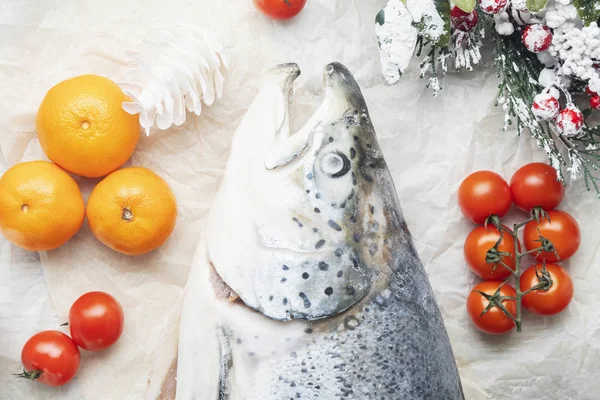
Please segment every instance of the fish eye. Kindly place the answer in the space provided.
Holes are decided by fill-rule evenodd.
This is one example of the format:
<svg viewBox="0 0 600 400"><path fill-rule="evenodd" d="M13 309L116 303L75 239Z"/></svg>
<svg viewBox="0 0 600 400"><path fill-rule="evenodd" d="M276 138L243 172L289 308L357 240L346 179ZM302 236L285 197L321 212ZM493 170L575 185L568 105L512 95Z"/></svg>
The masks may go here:
<svg viewBox="0 0 600 400"><path fill-rule="evenodd" d="M324 156L321 160L320 166L323 173L333 178L338 178L343 176L350 170L351 166L350 161L347 156L340 152L335 151Z"/></svg>

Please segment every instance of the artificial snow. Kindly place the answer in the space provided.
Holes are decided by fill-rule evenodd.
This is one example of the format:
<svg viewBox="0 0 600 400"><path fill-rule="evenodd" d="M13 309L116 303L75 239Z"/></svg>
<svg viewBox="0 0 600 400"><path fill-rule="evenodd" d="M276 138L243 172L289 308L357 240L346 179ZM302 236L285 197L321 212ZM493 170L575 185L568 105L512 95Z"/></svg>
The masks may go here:
<svg viewBox="0 0 600 400"><path fill-rule="evenodd" d="M532 52L537 53L547 50L551 43L552 38L552 34L549 29L549 28L541 24L534 24L528 26L525 30L522 36L524 45L528 50Z"/></svg>
<svg viewBox="0 0 600 400"><path fill-rule="evenodd" d="M391 84L396 84L408 66L413 55L418 36L421 35L435 42L444 34L444 21L436 10L435 3L431 0L390 0L383 10L384 16L384 23L375 23L375 29L380 45L380 55L382 70L387 82ZM421 24L421 30L417 29L416 24Z"/></svg>
<svg viewBox="0 0 600 400"><path fill-rule="evenodd" d="M535 96L534 101L532 107L532 111L538 120L546 121L553 120L557 115L559 111L559 104L556 98L549 93L542 93Z"/></svg>

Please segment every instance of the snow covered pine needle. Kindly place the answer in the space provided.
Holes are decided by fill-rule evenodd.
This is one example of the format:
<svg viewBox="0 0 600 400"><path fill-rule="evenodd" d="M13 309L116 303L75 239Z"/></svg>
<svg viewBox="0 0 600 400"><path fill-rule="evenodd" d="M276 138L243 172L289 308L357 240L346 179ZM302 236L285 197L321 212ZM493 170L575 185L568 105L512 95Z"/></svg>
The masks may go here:
<svg viewBox="0 0 600 400"><path fill-rule="evenodd" d="M494 45L495 55L494 61L500 81L496 104L501 105L506 113L504 129L513 124L518 134L527 131L546 152L550 162L564 183L582 177L588 190L594 189L600 198L600 57L600 2L596 0L453 0L390 0L385 8L377 15L375 28L379 40L382 69L389 84L396 84L409 65L411 57L426 54L420 65L422 78L427 78L427 86L432 88L435 96L441 89L441 81L447 72L448 58L452 58L456 70L470 70L481 61L480 49L487 41Z"/></svg>

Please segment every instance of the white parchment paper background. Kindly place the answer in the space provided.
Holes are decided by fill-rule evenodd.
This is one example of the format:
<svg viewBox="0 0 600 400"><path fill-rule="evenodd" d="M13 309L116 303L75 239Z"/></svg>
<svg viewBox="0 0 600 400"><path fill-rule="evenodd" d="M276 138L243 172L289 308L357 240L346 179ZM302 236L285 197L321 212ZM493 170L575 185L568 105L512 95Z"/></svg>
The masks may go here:
<svg viewBox="0 0 600 400"><path fill-rule="evenodd" d="M468 399L597 399L600 392L600 311L598 306L600 283L598 224L599 201L579 183L572 185L562 206L579 220L584 238L580 252L566 264L574 279L575 297L567 312L555 318L526 317L525 332L498 338L483 336L470 327L464 309L465 297L477 279L467 271L462 255L462 244L472 226L459 215L455 193L462 178L476 169L492 169L509 178L514 171L527 162L544 159L544 155L528 137L517 138L514 132L501 132L502 112L492 104L498 81L487 57L488 68L447 77L442 95L434 99L417 77L416 66L394 87L385 86L380 70L373 25L375 16L386 0L310 0L299 17L287 23L274 23L262 17L249 0L193 0L161 1L3 0L0 5L0 172L20 161L44 158L35 134L35 114L43 96L52 85L75 75L94 73L118 80L124 76L124 50L134 47L154 26L179 21L201 25L216 31L224 40L233 64L223 100L196 119L191 117L184 126L144 137L129 164L153 169L170 183L179 201L178 225L170 241L158 251L136 259L116 254L96 242L86 226L62 249L38 255L21 251L0 238L0 399L88 399L117 400L144 398L153 353L161 344L161 337L175 311L189 270L199 232L220 179L227 156L230 138L256 91L259 76L264 69L278 62L298 62L304 72L298 83L294 108L297 126L307 119L320 100L322 68L331 61L341 61L353 71L365 94L380 141L397 186L404 213L430 277L446 323ZM120 299L126 309L126 328L122 340L111 350L98 354L85 353L79 376L63 389L53 389L14 379L10 374L19 372L21 346L34 332L55 328L65 320L71 302L88 290L107 290ZM96 181L78 179L86 198Z"/></svg>

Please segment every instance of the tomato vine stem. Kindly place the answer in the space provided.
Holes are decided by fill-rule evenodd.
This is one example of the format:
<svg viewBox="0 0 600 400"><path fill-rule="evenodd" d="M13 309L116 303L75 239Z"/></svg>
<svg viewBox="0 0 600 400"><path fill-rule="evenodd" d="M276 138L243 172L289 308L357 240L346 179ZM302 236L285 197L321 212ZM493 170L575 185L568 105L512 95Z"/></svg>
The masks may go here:
<svg viewBox="0 0 600 400"><path fill-rule="evenodd" d="M41 375L43 371L39 370L35 370L30 372L24 369L23 368L23 372L19 374L13 374L15 377L20 378L28 379L34 381L38 379Z"/></svg>
<svg viewBox="0 0 600 400"><path fill-rule="evenodd" d="M489 295L483 296L490 301L488 307L481 314L485 314L490 308L495 307L499 308L506 316L515 322L517 332L522 332L522 301L524 296L533 291L538 290L547 290L551 287L553 282L546 270L546 266L545 261L541 272L536 271L536 275L539 283L525 291L521 291L520 283L521 271L521 260L528 255L541 253L543 251L551 251L558 255L551 242L544 238L538 230L541 246L536 248L524 251L520 251L519 238L519 230L531 222L540 221L542 217L548 218L547 214L543 209L536 207L531 210L530 216L527 220L513 224L513 231L501 225L499 216L493 215L486 220L485 226L489 223L493 224L498 230L501 236L497 244L499 244L505 234L510 235L514 242L515 256L514 254L515 264L514 270L501 259L495 263L511 271L511 275L501 284L494 295L490 296ZM500 289L509 282L513 276L516 282L515 288L516 296L512 297L500 296ZM504 300L516 300L516 315L511 314L502 303Z"/></svg>

